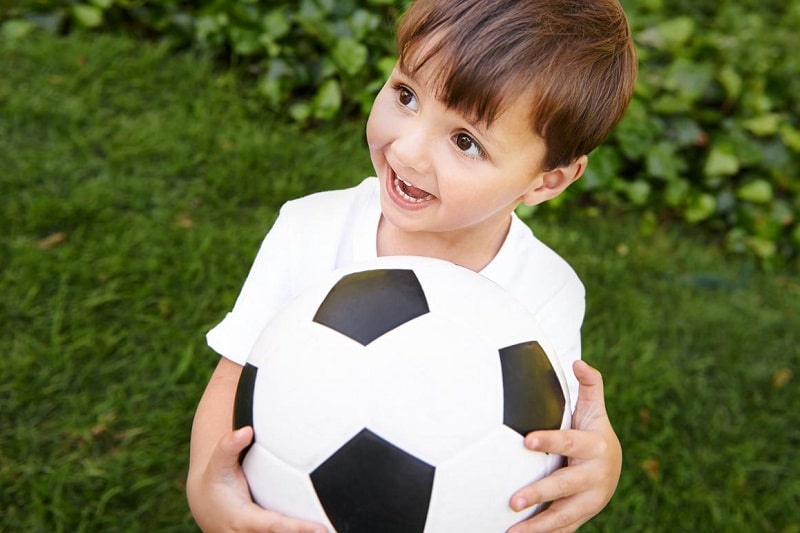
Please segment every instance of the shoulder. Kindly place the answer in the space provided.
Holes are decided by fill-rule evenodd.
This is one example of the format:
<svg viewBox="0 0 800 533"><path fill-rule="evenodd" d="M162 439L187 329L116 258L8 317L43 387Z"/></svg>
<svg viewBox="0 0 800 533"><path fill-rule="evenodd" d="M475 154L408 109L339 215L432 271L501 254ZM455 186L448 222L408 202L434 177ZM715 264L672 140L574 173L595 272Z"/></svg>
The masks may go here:
<svg viewBox="0 0 800 533"><path fill-rule="evenodd" d="M316 193L285 203L271 231L281 231L291 241L291 245L286 247L291 256L293 286L298 292L320 274L348 263L360 249L375 241L374 230L370 224L374 213L379 211L379 203L377 179L368 177L355 187Z"/></svg>
<svg viewBox="0 0 800 533"><path fill-rule="evenodd" d="M501 284L509 284L511 291L520 286L529 288L540 294L546 294L568 292L579 298L584 298L584 286L574 269L562 256L536 237L531 229L518 217L514 216L506 241L495 262L498 275L503 278Z"/></svg>
<svg viewBox="0 0 800 533"><path fill-rule="evenodd" d="M377 192L377 180L373 178L366 178L356 186L344 189L319 192L286 202L282 207L280 213L281 217L300 218L311 222L318 221L330 224L338 217L346 217L351 211L365 206Z"/></svg>
<svg viewBox="0 0 800 533"><path fill-rule="evenodd" d="M585 291L584 286L574 269L564 258L535 236L533 232L522 220L514 216L506 241L495 259L483 273L515 295L532 313L539 316L556 315L563 321L579 327L583 319L585 308Z"/></svg>

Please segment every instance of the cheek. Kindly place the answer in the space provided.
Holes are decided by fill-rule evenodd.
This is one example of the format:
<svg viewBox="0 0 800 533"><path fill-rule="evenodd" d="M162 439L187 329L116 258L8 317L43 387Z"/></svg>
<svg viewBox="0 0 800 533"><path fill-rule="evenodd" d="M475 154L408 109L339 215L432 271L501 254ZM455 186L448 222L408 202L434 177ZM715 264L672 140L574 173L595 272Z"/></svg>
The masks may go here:
<svg viewBox="0 0 800 533"><path fill-rule="evenodd" d="M384 126L385 122L381 116L380 110L379 110L374 107L369 116L366 126L366 138L368 146L371 151L379 149L385 142Z"/></svg>
<svg viewBox="0 0 800 533"><path fill-rule="evenodd" d="M393 140L393 136L392 132L397 128L396 119L396 108L393 98L393 94L385 87L377 95L374 102L367 121L366 130L366 136L368 145L371 150L376 150L381 148Z"/></svg>

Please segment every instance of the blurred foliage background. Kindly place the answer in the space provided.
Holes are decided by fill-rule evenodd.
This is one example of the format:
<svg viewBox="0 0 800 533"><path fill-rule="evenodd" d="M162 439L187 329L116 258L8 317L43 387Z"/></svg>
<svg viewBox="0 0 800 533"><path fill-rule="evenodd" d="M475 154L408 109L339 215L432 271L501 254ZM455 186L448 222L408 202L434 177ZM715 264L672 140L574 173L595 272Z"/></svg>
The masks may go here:
<svg viewBox="0 0 800 533"><path fill-rule="evenodd" d="M196 531L184 497L189 428L196 403L217 360L202 337L231 308L262 237L285 201L314 191L350 186L372 169L363 141L364 112L393 59L392 28L403 2L289 1L0 0L0 354L0 531ZM610 505L582 531L761 531L800 532L800 391L796 378L800 360L798 256L797 7L788 2L626 1L642 62L637 95L623 124L592 156L591 171L566 198L526 218L529 225L574 266L588 288L583 357L603 371L608 410L626 452L620 485Z"/></svg>
<svg viewBox="0 0 800 533"><path fill-rule="evenodd" d="M645 224L677 218L710 232L731 252L757 256L768 266L797 260L800 243L800 181L796 175L800 164L800 43L800 3L777 0L623 0L636 39L641 73L636 94L626 118L609 140L592 154L592 164L577 188L545 209L562 209L582 205L613 205L645 211ZM256 0L25 0L12 2L0 1L0 22L4 36L21 40L36 29L61 34L73 32L124 31L139 37L167 42L176 49L199 48L212 54L225 67L255 81L251 95L260 106L305 125L365 114L394 61L394 24L409 0L313 0L260 2Z"/></svg>

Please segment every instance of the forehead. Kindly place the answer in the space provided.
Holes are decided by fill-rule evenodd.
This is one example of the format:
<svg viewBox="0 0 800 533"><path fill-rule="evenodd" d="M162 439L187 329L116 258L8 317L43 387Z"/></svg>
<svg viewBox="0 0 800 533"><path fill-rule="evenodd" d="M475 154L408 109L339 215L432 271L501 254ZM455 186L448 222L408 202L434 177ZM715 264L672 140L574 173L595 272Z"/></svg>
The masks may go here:
<svg viewBox="0 0 800 533"><path fill-rule="evenodd" d="M467 117L471 121L488 127L510 106L519 102L530 102L530 88L518 73L492 65L491 58L484 53L469 53L469 47L465 50L450 38L446 31L441 30L407 43L400 51L397 68L405 75L426 85L429 91L446 106ZM531 116L530 109L525 106L514 105L518 111L522 110L526 116ZM476 45L470 48L482 48Z"/></svg>

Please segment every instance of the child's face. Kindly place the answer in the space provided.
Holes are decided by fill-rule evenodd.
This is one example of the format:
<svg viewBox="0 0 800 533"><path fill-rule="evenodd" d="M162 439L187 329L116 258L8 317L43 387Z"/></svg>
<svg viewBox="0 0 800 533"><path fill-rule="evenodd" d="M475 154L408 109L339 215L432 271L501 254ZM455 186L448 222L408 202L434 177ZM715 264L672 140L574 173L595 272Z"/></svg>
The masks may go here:
<svg viewBox="0 0 800 533"><path fill-rule="evenodd" d="M479 238L504 237L508 227L510 214L520 202L534 204L544 200L537 197L535 191L545 178L542 169L545 147L544 141L532 132L527 120L529 114L524 99L519 99L498 116L489 128L472 122L458 112L448 108L436 98L426 77L427 65L414 80L396 68L376 98L367 125L367 139L373 165L381 184L381 205L385 219L396 228L410 232L431 232L457 238Z"/></svg>

